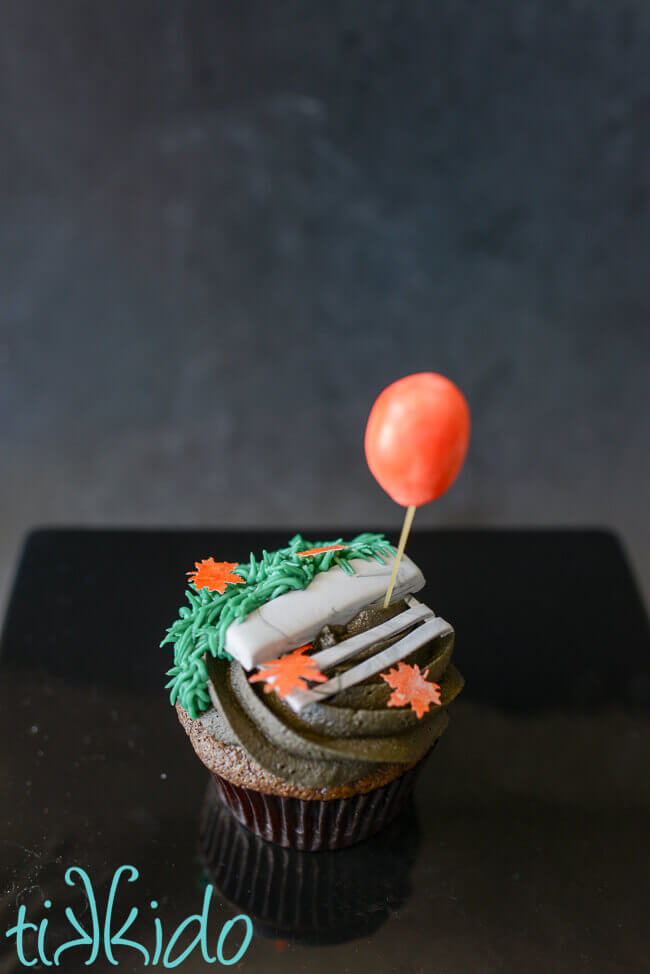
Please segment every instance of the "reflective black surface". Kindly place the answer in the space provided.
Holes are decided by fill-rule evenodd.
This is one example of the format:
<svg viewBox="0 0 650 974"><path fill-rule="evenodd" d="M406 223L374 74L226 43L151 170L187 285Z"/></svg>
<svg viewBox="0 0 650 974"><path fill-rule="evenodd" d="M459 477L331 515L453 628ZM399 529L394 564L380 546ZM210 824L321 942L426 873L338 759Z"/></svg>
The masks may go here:
<svg viewBox="0 0 650 974"><path fill-rule="evenodd" d="M254 840L225 818L161 688L169 655L156 647L183 598L183 573L201 556L240 560L251 548L274 547L289 533L44 531L31 536L26 547L4 628L0 674L0 878L0 971L22 970L12 942L3 936L23 903L34 922L48 915L47 954L74 935L62 912L69 905L85 923L90 918L81 889L63 883L67 866L86 868L101 906L119 865L136 865L140 879L120 885L116 911L123 923L132 904L141 911L129 934L152 951L155 937L153 918L159 916L167 938L182 919L200 910L206 882L217 888L208 915L214 947L221 925L241 911L250 914L256 931L240 969L254 971L481 971L642 971L650 948L647 920L650 815L647 620L620 549L612 536L597 532L444 532L416 534L408 548L429 579L423 598L457 627L456 659L468 682L446 734L417 782L414 807L381 836L350 850L329 854L290 854ZM120 970L142 970L142 959L133 949L115 948ZM89 951L68 951L61 968L80 971ZM178 968L184 972L207 968L197 950ZM100 952L94 970L114 970Z"/></svg>

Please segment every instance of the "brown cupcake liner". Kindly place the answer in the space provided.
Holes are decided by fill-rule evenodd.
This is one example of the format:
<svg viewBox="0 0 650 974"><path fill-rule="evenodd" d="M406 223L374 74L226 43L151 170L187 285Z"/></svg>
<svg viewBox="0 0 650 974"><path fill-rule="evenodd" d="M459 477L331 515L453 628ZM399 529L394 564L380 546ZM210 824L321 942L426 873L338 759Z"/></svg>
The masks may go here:
<svg viewBox="0 0 650 974"><path fill-rule="evenodd" d="M372 836L395 818L403 808L412 790L424 758L409 770L385 786L374 789L367 793L329 800L306 800L263 793L236 785L217 775L214 776L221 799L243 826L265 840L285 847L306 851L324 851L344 848Z"/></svg>
<svg viewBox="0 0 650 974"><path fill-rule="evenodd" d="M419 828L412 798L407 801L401 814L384 831L351 849L325 852L316 856L270 843L244 828L221 800L212 777L206 794L200 822L199 849L208 880L232 906L251 917L257 934L313 944L339 943L369 935L384 923L392 911L399 907L411 893L410 872L419 844Z"/></svg>

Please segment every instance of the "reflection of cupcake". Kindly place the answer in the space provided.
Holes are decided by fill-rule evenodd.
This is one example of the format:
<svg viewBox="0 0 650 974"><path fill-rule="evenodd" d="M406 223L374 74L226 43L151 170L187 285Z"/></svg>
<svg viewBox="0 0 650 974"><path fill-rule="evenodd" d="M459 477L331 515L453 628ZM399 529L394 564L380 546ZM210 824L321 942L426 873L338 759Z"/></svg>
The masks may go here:
<svg viewBox="0 0 650 974"><path fill-rule="evenodd" d="M351 541L310 544L297 535L285 548L242 563L197 562L186 606L166 638L175 643L175 664L171 671L172 701L199 757L215 776L223 800L247 828L278 844L308 850L325 850L349 845L376 832L398 813L410 791L418 767L447 725L446 706L462 688L462 679L451 663L453 629L411 595L425 584L420 570L406 557L399 566L392 602L386 609L380 608L394 561L394 551L381 535L363 534Z"/></svg>
<svg viewBox="0 0 650 974"><path fill-rule="evenodd" d="M258 933L271 937L311 943L338 943L369 935L383 924L391 911L399 907L410 893L409 872L417 851L419 832L412 800L408 803L401 819L370 840L352 849L313 856L267 843L240 826L219 798L212 782L206 794L201 818L200 849L208 880L237 909L250 916Z"/></svg>

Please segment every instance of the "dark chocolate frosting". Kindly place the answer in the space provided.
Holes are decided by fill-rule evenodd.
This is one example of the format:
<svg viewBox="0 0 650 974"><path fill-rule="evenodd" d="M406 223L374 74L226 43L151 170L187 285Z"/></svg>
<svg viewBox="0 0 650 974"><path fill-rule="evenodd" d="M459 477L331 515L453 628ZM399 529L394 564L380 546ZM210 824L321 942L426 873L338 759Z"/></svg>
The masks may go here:
<svg viewBox="0 0 650 974"><path fill-rule="evenodd" d="M202 717L213 736L223 744L238 744L264 769L285 781L306 787L326 788L352 782L365 777L381 764L402 763L409 767L425 755L448 725L447 706L460 691L464 681L451 662L454 634L449 632L434 638L406 658L405 662L418 664L441 689L441 706L433 705L420 719L410 707L387 707L391 689L378 674L324 702L313 703L297 714L275 693L264 693L260 685L249 683L246 672L238 662L210 658L206 660L211 684L210 689L214 709ZM364 609L344 626L325 626L313 642L313 652L329 647L349 637L378 625L407 607L403 601L386 608ZM401 633L386 640L327 673L329 678L357 663L359 659L389 645L405 634Z"/></svg>

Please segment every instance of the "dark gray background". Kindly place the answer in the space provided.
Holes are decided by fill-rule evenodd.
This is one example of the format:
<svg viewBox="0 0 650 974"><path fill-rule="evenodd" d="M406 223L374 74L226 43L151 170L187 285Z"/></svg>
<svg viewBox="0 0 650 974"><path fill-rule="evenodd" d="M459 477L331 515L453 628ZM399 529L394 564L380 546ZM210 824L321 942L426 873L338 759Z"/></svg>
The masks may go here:
<svg viewBox="0 0 650 974"><path fill-rule="evenodd" d="M22 534L33 523L331 526L333 532L352 522L398 524L402 513L377 487L365 467L361 436L371 402L386 382L424 368L447 373L465 390L473 411L473 440L464 473L447 496L419 513L416 524L605 524L622 533L647 592L650 588L648 343L650 227L650 5L644 0L523 0L248 2L244 0L45 2L2 0L0 74L0 401L1 415L0 550L5 584Z"/></svg>

